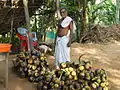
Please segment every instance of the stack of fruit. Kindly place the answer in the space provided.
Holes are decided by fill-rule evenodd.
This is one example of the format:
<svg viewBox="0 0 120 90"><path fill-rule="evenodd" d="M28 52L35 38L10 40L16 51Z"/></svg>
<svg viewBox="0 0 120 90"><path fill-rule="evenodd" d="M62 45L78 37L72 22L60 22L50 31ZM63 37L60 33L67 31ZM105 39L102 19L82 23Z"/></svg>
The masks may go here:
<svg viewBox="0 0 120 90"><path fill-rule="evenodd" d="M33 51L31 56L28 55L28 53L25 53L21 52L18 56L17 54L17 58L13 61L15 70L16 70L20 77L24 78L27 77L29 81L36 82L38 82L40 78L40 74L44 73L45 71L45 70L49 69L48 66L49 66L47 60L46 56L43 54L39 54L38 52L34 51Z"/></svg>
<svg viewBox="0 0 120 90"><path fill-rule="evenodd" d="M76 90L74 89L79 90L108 90L108 86L107 75L105 71L106 70L100 69L93 70L92 67L92 63L89 61L80 61L80 63L78 64L73 63L75 62L71 63L70 62L62 63L60 65L60 70L52 71L52 74L48 73L48 72L50 72L51 71L45 72L47 73L49 74L45 74L40 81L38 85L38 89L36 90L45 90L43 89L48 90Z"/></svg>
<svg viewBox="0 0 120 90"><path fill-rule="evenodd" d="M27 77L29 81L33 82L37 82L38 83L37 88L37 90L76 90L108 90L109 84L108 85L107 75L104 69L93 69L92 64L92 62L83 60L79 60L79 63L76 64L75 62L69 62L61 63L60 65L60 69L58 70L54 70L50 71L46 56L43 54L38 53L40 52L34 51L33 51L31 56L28 55L28 53L23 53L23 52L18 55L16 60L14 60L14 66L16 70L22 78L23 77Z"/></svg>
<svg viewBox="0 0 120 90"><path fill-rule="evenodd" d="M28 56L27 58L23 52L21 52L18 56L17 54L17 58L14 60L13 61L15 71L17 72L19 76L23 78L27 77L27 73L28 69L27 66L27 62Z"/></svg>
<svg viewBox="0 0 120 90"><path fill-rule="evenodd" d="M42 54L41 53L40 58L34 55L33 54L32 59L31 57L28 61L28 77L29 81L36 82L38 82L40 77L40 74L45 73L45 71L48 67L48 62L47 64L46 57Z"/></svg>
<svg viewBox="0 0 120 90"><path fill-rule="evenodd" d="M58 90L60 87L60 79L57 77L56 76L54 73L54 71L50 72L52 71L48 70L42 75L41 74L41 78L37 86L37 90Z"/></svg>

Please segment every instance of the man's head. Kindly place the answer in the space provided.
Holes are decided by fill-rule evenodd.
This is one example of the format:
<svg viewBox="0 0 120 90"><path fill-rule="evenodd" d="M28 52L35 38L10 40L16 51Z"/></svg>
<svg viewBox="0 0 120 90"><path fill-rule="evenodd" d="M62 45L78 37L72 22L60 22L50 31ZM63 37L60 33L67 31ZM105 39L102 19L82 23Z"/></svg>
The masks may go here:
<svg viewBox="0 0 120 90"><path fill-rule="evenodd" d="M60 9L60 13L62 17L63 18L64 18L68 15L67 10L66 8L62 8Z"/></svg>

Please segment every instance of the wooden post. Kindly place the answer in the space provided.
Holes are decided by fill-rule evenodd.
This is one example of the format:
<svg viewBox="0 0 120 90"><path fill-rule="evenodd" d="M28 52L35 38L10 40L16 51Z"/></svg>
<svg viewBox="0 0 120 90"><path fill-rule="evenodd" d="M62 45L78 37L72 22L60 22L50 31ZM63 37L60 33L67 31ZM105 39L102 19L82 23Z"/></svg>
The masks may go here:
<svg viewBox="0 0 120 90"><path fill-rule="evenodd" d="M14 20L14 15L12 15L11 22L11 27L10 34L10 38L9 43L13 42L12 41L13 29L13 20L14 22L13 18Z"/></svg>
<svg viewBox="0 0 120 90"><path fill-rule="evenodd" d="M9 89L8 84L8 60L9 52L8 52L6 53L5 54L5 62L6 60L5 67L5 90L8 90Z"/></svg>
<svg viewBox="0 0 120 90"><path fill-rule="evenodd" d="M31 34L30 25L30 21L28 7L28 0L23 0L24 8L26 20L28 32L28 37L27 35L28 39L28 51L31 56L32 43L31 45L32 41L30 35Z"/></svg>

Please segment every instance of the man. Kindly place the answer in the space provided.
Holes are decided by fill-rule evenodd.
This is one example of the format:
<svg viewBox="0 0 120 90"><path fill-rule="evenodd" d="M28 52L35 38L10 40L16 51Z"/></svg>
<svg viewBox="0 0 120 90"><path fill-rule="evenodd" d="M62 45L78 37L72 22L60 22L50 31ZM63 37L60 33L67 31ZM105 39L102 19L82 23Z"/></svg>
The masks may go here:
<svg viewBox="0 0 120 90"><path fill-rule="evenodd" d="M60 13L62 18L58 21L58 30L56 34L55 43L55 63L56 69L59 69L59 65L60 63L69 61L70 63L70 49L72 37L73 31L72 32L73 28L73 22L72 18L68 16L67 10L65 8L61 8L63 9L60 9Z"/></svg>

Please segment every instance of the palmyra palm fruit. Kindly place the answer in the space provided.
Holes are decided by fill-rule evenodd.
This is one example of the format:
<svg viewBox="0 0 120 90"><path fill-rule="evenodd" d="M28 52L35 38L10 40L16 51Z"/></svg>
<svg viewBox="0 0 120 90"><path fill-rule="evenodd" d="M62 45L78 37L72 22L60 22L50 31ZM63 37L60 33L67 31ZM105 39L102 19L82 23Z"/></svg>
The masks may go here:
<svg viewBox="0 0 120 90"><path fill-rule="evenodd" d="M42 57L41 55L40 60L42 60L43 62L44 58L43 55Z"/></svg>
<svg viewBox="0 0 120 90"><path fill-rule="evenodd" d="M65 76L67 76L71 74L69 73L71 72L67 71L65 72Z"/></svg>
<svg viewBox="0 0 120 90"><path fill-rule="evenodd" d="M34 77L31 76L27 79L30 81L34 81Z"/></svg>
<svg viewBox="0 0 120 90"><path fill-rule="evenodd" d="M34 70L37 68L34 64L32 67L33 71Z"/></svg>
<svg viewBox="0 0 120 90"><path fill-rule="evenodd" d="M69 75L69 79L73 79L73 76L71 75Z"/></svg>
<svg viewBox="0 0 120 90"><path fill-rule="evenodd" d="M35 73L38 73L38 70L36 68Z"/></svg>
<svg viewBox="0 0 120 90"><path fill-rule="evenodd" d="M101 87L105 87L105 83L103 82L101 83L100 84Z"/></svg>
<svg viewBox="0 0 120 90"><path fill-rule="evenodd" d="M96 82L94 82L98 88L99 84Z"/></svg>
<svg viewBox="0 0 120 90"><path fill-rule="evenodd" d="M104 90L109 90L109 88L105 86L103 89Z"/></svg>
<svg viewBox="0 0 120 90"><path fill-rule="evenodd" d="M43 90L47 90L48 88L45 84L43 87Z"/></svg>
<svg viewBox="0 0 120 90"><path fill-rule="evenodd" d="M106 80L103 76L101 79L104 83Z"/></svg>
<svg viewBox="0 0 120 90"><path fill-rule="evenodd" d="M80 71L83 71L84 70L84 66L82 65L80 65L79 68Z"/></svg>
<svg viewBox="0 0 120 90"><path fill-rule="evenodd" d="M66 63L62 63L60 64L61 68L66 68Z"/></svg>
<svg viewBox="0 0 120 90"><path fill-rule="evenodd" d="M74 71L72 71L71 74L72 76L76 76L76 72Z"/></svg>
<svg viewBox="0 0 120 90"><path fill-rule="evenodd" d="M86 79L89 80L92 78L90 76L86 76Z"/></svg>
<svg viewBox="0 0 120 90"><path fill-rule="evenodd" d="M36 72L35 75L37 78L39 75L39 73Z"/></svg>
<svg viewBox="0 0 120 90"><path fill-rule="evenodd" d="M74 84L74 88L77 89L81 88L80 87L80 84L76 82Z"/></svg>
<svg viewBox="0 0 120 90"><path fill-rule="evenodd" d="M33 65L29 64L26 66L30 69L32 66Z"/></svg>
<svg viewBox="0 0 120 90"><path fill-rule="evenodd" d="M72 67L69 67L68 69L71 73L74 69Z"/></svg>
<svg viewBox="0 0 120 90"><path fill-rule="evenodd" d="M48 57L44 56L44 60L47 60L47 58Z"/></svg>
<svg viewBox="0 0 120 90"><path fill-rule="evenodd" d="M57 78L55 78L54 82L58 84L59 82L60 84L60 80Z"/></svg>
<svg viewBox="0 0 120 90"><path fill-rule="evenodd" d="M106 81L105 84L107 87L109 85L108 81Z"/></svg>
<svg viewBox="0 0 120 90"><path fill-rule="evenodd" d="M65 71L69 71L68 68L65 68Z"/></svg>
<svg viewBox="0 0 120 90"><path fill-rule="evenodd" d="M34 60L34 64L37 65L41 64L40 63L40 61L38 60Z"/></svg>
<svg viewBox="0 0 120 90"><path fill-rule="evenodd" d="M57 88L59 87L59 84L55 84L54 87Z"/></svg>
<svg viewBox="0 0 120 90"><path fill-rule="evenodd" d="M31 60L30 58L28 61L29 64L32 64L33 62L32 58Z"/></svg>
<svg viewBox="0 0 120 90"><path fill-rule="evenodd" d="M91 67L90 63L87 63L85 66L86 69L90 69Z"/></svg>
<svg viewBox="0 0 120 90"><path fill-rule="evenodd" d="M76 75L74 78L74 80L77 80L78 79Z"/></svg>
<svg viewBox="0 0 120 90"><path fill-rule="evenodd" d="M79 73L80 78L81 77L84 77L86 75L84 74L86 73L83 72Z"/></svg>
<svg viewBox="0 0 120 90"><path fill-rule="evenodd" d="M92 85L92 88L96 89L97 87L98 86L94 83L92 83L91 87Z"/></svg>
<svg viewBox="0 0 120 90"><path fill-rule="evenodd" d="M101 79L99 78L98 77L97 81L100 85L101 82Z"/></svg>
<svg viewBox="0 0 120 90"><path fill-rule="evenodd" d="M31 71L29 68L28 73L29 76L32 75L32 69Z"/></svg>

